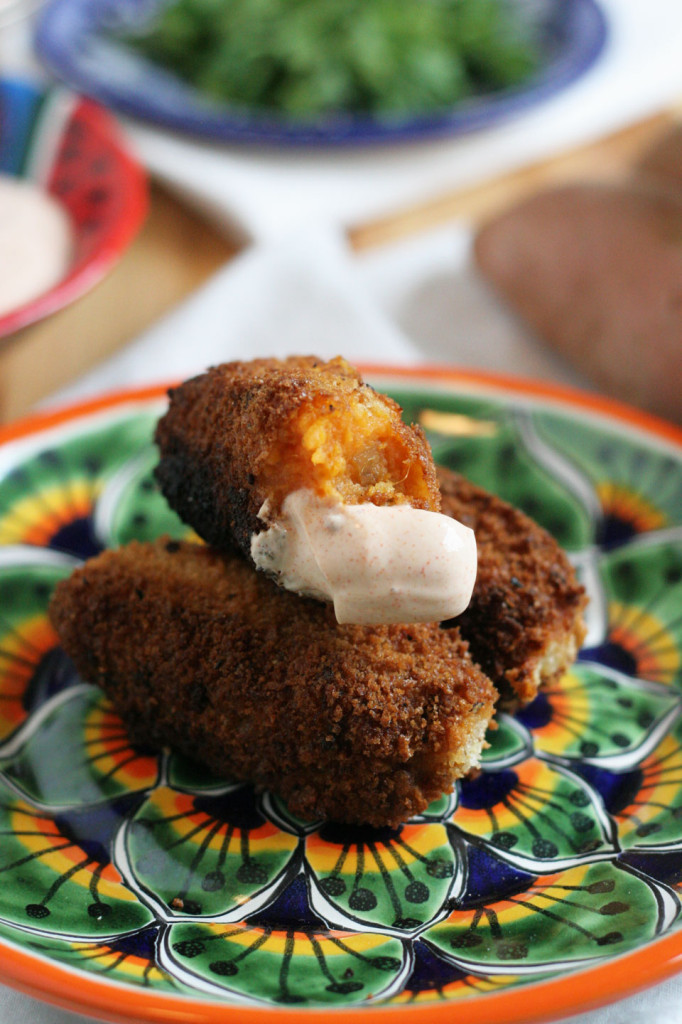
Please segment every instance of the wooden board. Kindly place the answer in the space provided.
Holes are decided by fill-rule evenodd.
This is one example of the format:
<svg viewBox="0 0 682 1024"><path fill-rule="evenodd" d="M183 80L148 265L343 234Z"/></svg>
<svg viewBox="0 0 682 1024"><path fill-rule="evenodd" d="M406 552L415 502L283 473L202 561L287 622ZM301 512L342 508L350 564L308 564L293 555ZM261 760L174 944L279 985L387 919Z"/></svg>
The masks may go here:
<svg viewBox="0 0 682 1024"><path fill-rule="evenodd" d="M161 187L153 186L150 213L143 230L115 269L95 288L72 305L40 323L0 342L0 423L24 414L31 406L129 342L185 298L238 251L238 247ZM477 222L531 191L557 181L619 177L626 174L636 157L674 122L675 112L669 111L595 143L472 188L437 197L417 207L396 212L393 216L353 227L349 233L352 244L358 249L385 244L403 236L462 218Z"/></svg>

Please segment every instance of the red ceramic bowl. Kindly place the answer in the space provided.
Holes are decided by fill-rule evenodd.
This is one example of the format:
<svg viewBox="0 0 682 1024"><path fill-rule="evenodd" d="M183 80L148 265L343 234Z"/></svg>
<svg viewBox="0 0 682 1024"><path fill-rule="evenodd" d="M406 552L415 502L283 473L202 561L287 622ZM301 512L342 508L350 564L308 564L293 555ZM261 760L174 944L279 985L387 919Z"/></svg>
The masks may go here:
<svg viewBox="0 0 682 1024"><path fill-rule="evenodd" d="M127 148L115 120L99 105L61 88L44 90L25 82L0 78L0 172L30 181L42 187L64 207L71 222L73 234L73 252L71 264L65 275L56 285L33 300L0 317L0 336L5 336L52 313L80 296L103 277L127 248L140 227L146 213L148 200L146 175Z"/></svg>

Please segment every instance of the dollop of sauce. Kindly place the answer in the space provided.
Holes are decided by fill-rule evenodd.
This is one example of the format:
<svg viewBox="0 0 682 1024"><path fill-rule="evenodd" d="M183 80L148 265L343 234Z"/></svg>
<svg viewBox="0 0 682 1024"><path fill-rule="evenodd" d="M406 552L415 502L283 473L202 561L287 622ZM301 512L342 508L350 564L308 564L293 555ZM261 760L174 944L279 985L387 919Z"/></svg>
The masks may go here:
<svg viewBox="0 0 682 1024"><path fill-rule="evenodd" d="M286 496L280 516L273 522L266 502L258 515L269 527L251 538L251 554L256 567L273 576L282 587L306 596L332 602L338 622L370 625L441 621L461 614L469 604L476 577L477 555L474 531L444 514L415 509L408 505L376 506L371 503L348 505L327 501L304 489Z"/></svg>
<svg viewBox="0 0 682 1024"><path fill-rule="evenodd" d="M0 317L33 300L59 282L69 268L72 254L72 233L68 216L60 204L41 188L30 182L0 174L0 265L2 269L0 276Z"/></svg>

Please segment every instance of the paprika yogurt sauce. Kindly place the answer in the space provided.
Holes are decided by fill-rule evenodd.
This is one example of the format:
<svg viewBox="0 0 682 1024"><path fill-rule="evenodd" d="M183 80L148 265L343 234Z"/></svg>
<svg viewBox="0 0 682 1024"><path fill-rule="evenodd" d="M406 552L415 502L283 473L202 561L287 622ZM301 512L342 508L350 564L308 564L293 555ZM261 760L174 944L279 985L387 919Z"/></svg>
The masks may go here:
<svg viewBox="0 0 682 1024"><path fill-rule="evenodd" d="M73 245L71 227L68 216L60 204L41 188L31 182L0 174L0 317L33 300L59 282L68 270L71 261Z"/></svg>
<svg viewBox="0 0 682 1024"><path fill-rule="evenodd" d="M469 603L476 578L477 552L474 531L448 516L403 505L377 507L371 503L348 505L326 501L304 489L288 495L277 520L270 525L267 505L258 513L269 528L251 537L251 554L256 566L275 578L280 585L302 595L333 602L337 622L370 625L442 621L463 613Z"/></svg>

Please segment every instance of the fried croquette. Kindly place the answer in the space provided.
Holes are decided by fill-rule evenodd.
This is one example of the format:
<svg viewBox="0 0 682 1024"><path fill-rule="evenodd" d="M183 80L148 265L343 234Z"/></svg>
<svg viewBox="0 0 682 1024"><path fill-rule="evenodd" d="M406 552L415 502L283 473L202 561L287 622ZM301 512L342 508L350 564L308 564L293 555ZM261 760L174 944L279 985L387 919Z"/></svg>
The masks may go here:
<svg viewBox="0 0 682 1024"><path fill-rule="evenodd" d="M566 556L554 539L522 512L450 470L438 468L443 512L457 519L474 530L478 548L478 571L471 602L467 610L453 621L469 643L472 656L500 690L502 706L512 709L533 699L541 687L550 683L565 671L575 659L585 635L583 612L587 599Z"/></svg>
<svg viewBox="0 0 682 1024"><path fill-rule="evenodd" d="M497 694L491 682L473 661L457 629L442 630L437 624L369 627L337 624L330 606L286 593L234 553L219 553L203 546L164 539L148 544L134 543L95 557L57 586L49 611L64 648L85 680L102 686L128 727L132 743L159 748L168 746L199 761L216 774L249 781L280 794L293 812L305 818L394 827L425 807L477 764Z"/></svg>
<svg viewBox="0 0 682 1024"><path fill-rule="evenodd" d="M266 528L258 512L266 506L269 518L276 518L287 495L302 489L343 504L410 505L421 510L440 511L440 494L430 448L420 427L403 424L400 407L391 399L375 392L349 363L338 357L326 363L313 357L293 357L285 360L261 359L220 365L170 391L170 407L157 426L156 439L161 457L155 474L168 503L204 540L221 550L235 546L250 559L251 537Z"/></svg>

